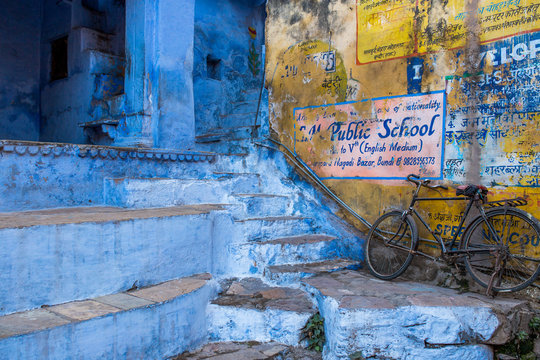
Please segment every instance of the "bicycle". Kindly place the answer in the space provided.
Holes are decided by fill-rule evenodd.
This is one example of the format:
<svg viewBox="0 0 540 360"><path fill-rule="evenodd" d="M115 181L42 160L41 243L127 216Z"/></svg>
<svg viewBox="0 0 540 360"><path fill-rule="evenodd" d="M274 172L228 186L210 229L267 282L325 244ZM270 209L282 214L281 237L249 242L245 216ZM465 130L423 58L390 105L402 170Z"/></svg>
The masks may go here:
<svg viewBox="0 0 540 360"><path fill-rule="evenodd" d="M384 280L391 280L401 275L411 263L413 256L420 255L433 260L444 260L452 263L463 257L467 271L475 281L485 288L488 295L498 292L512 292L521 290L534 283L540 273L540 226L537 220L525 211L515 207L527 205L527 198L520 197L489 202L487 200L488 189L480 185L459 186L456 191L456 197L418 197L421 188L437 191L440 195L439 189L448 190L444 185L430 185L430 180L424 179L417 175L409 174L407 180L416 185L410 205L406 211L397 210L391 211L378 218L371 226L365 246L367 264L370 271L374 276ZM443 239L441 231L434 231L415 208L416 203L428 201L454 201L469 201L457 229L450 241ZM419 237L414 215L433 237L441 250L440 257L435 257L418 250ZM473 218L465 228L464 224L474 204L480 214Z"/></svg>

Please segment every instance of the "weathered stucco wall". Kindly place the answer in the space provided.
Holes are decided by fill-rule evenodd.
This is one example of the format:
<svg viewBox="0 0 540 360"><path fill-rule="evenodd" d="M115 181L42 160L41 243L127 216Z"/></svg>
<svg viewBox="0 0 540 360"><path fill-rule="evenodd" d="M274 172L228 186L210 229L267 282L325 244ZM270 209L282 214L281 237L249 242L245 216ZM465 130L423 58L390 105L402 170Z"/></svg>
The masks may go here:
<svg viewBox="0 0 540 360"><path fill-rule="evenodd" d="M267 83L270 93L270 122L276 136L322 178L326 184L367 220L372 221L390 208L406 206L412 189L404 179L408 173L416 173L452 186L467 183L480 183L489 187L494 194L491 198L529 195L527 210L540 218L539 100L540 4L539 0L516 0L493 2L481 0L422 1L308 0L269 0L267 7ZM423 208L423 214L446 237L450 237L458 222L463 203L432 203Z"/></svg>
<svg viewBox="0 0 540 360"><path fill-rule="evenodd" d="M0 23L0 48L2 52L0 59L0 139L38 140L39 136L39 78L40 56L40 32L41 1L35 0L5 2L2 7L3 19Z"/></svg>
<svg viewBox="0 0 540 360"><path fill-rule="evenodd" d="M264 42L264 6L260 0L248 1L227 0L217 3L211 0L197 0L195 8L195 32L193 77L195 97L195 122L197 135L216 133L228 128L253 125L258 97L262 81L262 46Z"/></svg>

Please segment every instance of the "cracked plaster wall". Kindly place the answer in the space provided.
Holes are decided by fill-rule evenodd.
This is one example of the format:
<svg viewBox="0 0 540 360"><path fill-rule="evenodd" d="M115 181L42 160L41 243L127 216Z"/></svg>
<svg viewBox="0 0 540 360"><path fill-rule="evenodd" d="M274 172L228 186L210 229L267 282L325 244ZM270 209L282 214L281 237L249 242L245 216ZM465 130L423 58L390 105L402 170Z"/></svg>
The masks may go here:
<svg viewBox="0 0 540 360"><path fill-rule="evenodd" d="M539 89L540 21L538 0L488 2L481 0L364 1L346 0L269 0L267 6L267 84L270 95L270 124L275 135L320 176L329 187L362 216L371 222L391 208L407 206L412 188L404 179L408 173L418 173L452 186L468 183L480 183L490 188L492 199L528 195L530 199L526 210L540 218L539 173ZM432 203L420 209L425 218L447 238L456 230L463 207L458 201L446 204ZM452 189L442 195L454 195ZM530 251L540 251L539 244Z"/></svg>

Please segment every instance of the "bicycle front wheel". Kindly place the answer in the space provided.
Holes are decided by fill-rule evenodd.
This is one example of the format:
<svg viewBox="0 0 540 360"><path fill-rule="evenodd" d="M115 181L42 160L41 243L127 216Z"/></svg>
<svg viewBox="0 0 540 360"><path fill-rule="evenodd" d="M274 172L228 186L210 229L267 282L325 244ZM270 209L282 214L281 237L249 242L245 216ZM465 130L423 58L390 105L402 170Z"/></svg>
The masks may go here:
<svg viewBox="0 0 540 360"><path fill-rule="evenodd" d="M486 212L486 219L479 217L473 221L464 236L463 249L470 251L465 258L466 268L475 281L486 288L492 282L492 290L496 292L511 292L521 290L533 283L540 273L540 227L535 219L527 213L518 209L508 209L500 208ZM499 264L496 263L499 256Z"/></svg>
<svg viewBox="0 0 540 360"><path fill-rule="evenodd" d="M375 276L381 279L388 280L394 279L403 273L412 261L413 255L412 251L416 249L417 243L417 230L416 225L410 216L403 217L402 211L392 211L382 216L374 222L370 230L366 244L366 258L369 270Z"/></svg>

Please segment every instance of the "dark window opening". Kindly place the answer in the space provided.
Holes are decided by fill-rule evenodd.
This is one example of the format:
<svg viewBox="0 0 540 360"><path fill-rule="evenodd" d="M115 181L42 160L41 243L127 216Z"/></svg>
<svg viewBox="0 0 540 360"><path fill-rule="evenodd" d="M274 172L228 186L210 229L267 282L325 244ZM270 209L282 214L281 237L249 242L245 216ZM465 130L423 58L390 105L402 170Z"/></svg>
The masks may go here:
<svg viewBox="0 0 540 360"><path fill-rule="evenodd" d="M221 80L221 59L219 59L215 58L208 54L207 59L207 77L213 79L217 80Z"/></svg>
<svg viewBox="0 0 540 360"><path fill-rule="evenodd" d="M51 67L50 80L53 81L66 78L68 77L68 36L66 36L55 40L51 42Z"/></svg>

